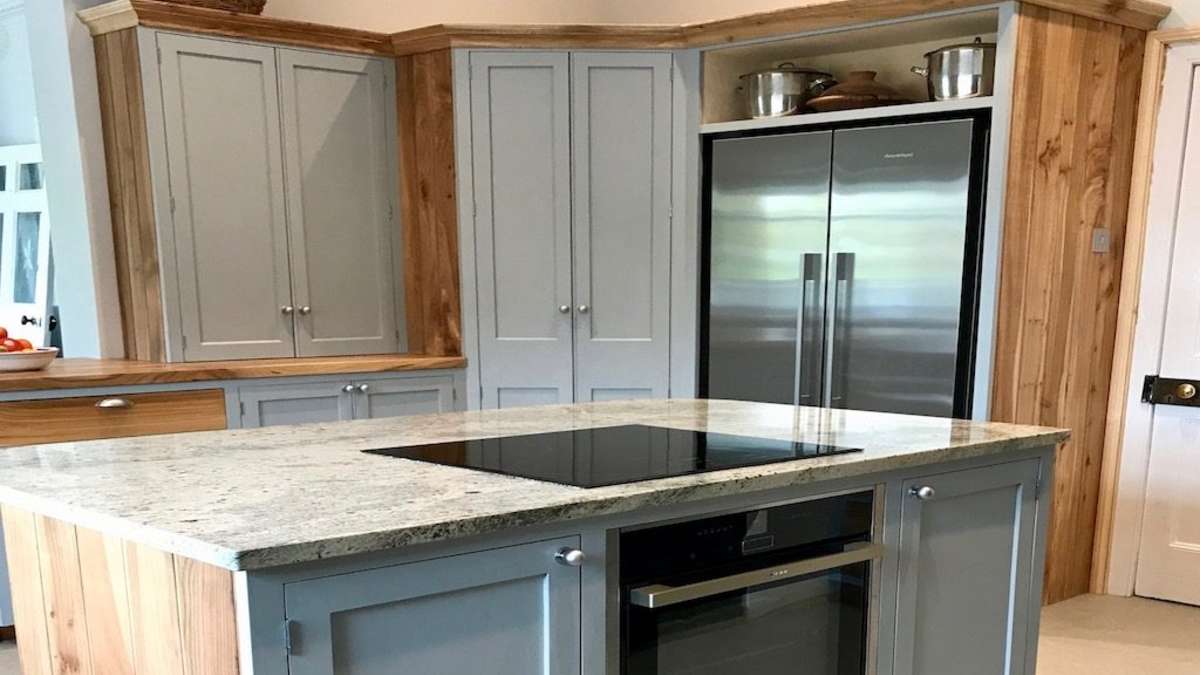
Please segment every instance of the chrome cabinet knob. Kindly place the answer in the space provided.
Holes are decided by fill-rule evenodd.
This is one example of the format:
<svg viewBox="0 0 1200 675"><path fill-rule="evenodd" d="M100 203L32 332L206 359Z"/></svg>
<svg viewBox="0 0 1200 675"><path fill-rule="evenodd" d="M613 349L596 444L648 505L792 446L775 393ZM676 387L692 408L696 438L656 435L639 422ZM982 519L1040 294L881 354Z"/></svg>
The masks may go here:
<svg viewBox="0 0 1200 675"><path fill-rule="evenodd" d="M563 314L569 314L571 310L570 305L563 304L558 307L558 311Z"/></svg>
<svg viewBox="0 0 1200 675"><path fill-rule="evenodd" d="M306 316L310 314L313 309L309 306L302 306L298 308L299 314Z"/></svg>
<svg viewBox="0 0 1200 675"><path fill-rule="evenodd" d="M590 311L590 307L586 304L582 304L577 307L578 312L582 314L586 314Z"/></svg>
<svg viewBox="0 0 1200 675"><path fill-rule="evenodd" d="M133 407L133 403L129 400L125 398L114 397L112 398L105 398L99 401L94 406L99 409L127 409Z"/></svg>
<svg viewBox="0 0 1200 675"><path fill-rule="evenodd" d="M355 385L351 384L347 384L342 387L342 391L346 393L353 393L355 390Z"/></svg>
<svg viewBox="0 0 1200 675"><path fill-rule="evenodd" d="M914 486L910 490L911 495L922 501L928 501L934 499L936 496L936 490L930 486L922 486L918 487Z"/></svg>
<svg viewBox="0 0 1200 675"><path fill-rule="evenodd" d="M358 385L357 390L361 393L367 393L369 390L369 385L365 383Z"/></svg>
<svg viewBox="0 0 1200 675"><path fill-rule="evenodd" d="M290 305L286 305L281 307L281 313L286 316L289 316L293 314L295 310L295 307Z"/></svg>
<svg viewBox="0 0 1200 675"><path fill-rule="evenodd" d="M562 565L572 567L580 567L583 563L586 557L583 551L577 549L565 548L561 548L555 555L555 561Z"/></svg>

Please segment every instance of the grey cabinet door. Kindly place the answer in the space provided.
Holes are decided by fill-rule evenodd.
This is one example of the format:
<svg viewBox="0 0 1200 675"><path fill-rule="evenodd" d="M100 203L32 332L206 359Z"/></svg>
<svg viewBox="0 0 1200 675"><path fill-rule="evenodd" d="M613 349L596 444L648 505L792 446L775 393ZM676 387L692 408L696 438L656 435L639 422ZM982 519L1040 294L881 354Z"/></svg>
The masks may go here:
<svg viewBox="0 0 1200 675"><path fill-rule="evenodd" d="M419 414L446 412L454 410L454 389L452 375L440 376L393 378L355 382L354 419L374 419Z"/></svg>
<svg viewBox="0 0 1200 675"><path fill-rule="evenodd" d="M294 356L293 319L280 308L291 306L275 54L269 47L169 34L159 34L161 80L179 294L178 310L184 344L183 357L188 361Z"/></svg>
<svg viewBox="0 0 1200 675"><path fill-rule="evenodd" d="M1036 519L1036 490L1040 461L1027 461L938 475L905 482L901 521L895 675L1019 675L1025 673L1027 613L1039 610L1040 598L1032 598L1033 576L1043 572L1033 568ZM912 492L927 487L933 489L933 498L923 501Z"/></svg>
<svg viewBox="0 0 1200 675"><path fill-rule="evenodd" d="M580 402L618 398L667 398L669 383L671 139L671 54L586 52L572 54L572 143L576 401Z"/></svg>
<svg viewBox="0 0 1200 675"><path fill-rule="evenodd" d="M392 675L399 672L427 675L460 675L467 672L492 675L570 675L580 673L580 569L554 563L554 554L561 548L578 546L578 538L573 537L288 584L284 592L286 613L292 627L293 648L289 658L290 675Z"/></svg>
<svg viewBox="0 0 1200 675"><path fill-rule="evenodd" d="M288 383L241 386L239 390L242 428L252 428L281 425L345 421L353 418L353 393L344 391L350 382L322 382Z"/></svg>
<svg viewBox="0 0 1200 675"><path fill-rule="evenodd" d="M392 120L394 72L385 60L285 49L278 49L278 60L293 294L296 308L296 344L299 357L398 352L396 253L390 203L396 184L392 170L395 134Z"/></svg>
<svg viewBox="0 0 1200 675"><path fill-rule="evenodd" d="M471 125L473 162L481 387L483 408L572 402L573 396L572 361L569 92L568 55L564 53L519 52L477 52L470 55Z"/></svg>

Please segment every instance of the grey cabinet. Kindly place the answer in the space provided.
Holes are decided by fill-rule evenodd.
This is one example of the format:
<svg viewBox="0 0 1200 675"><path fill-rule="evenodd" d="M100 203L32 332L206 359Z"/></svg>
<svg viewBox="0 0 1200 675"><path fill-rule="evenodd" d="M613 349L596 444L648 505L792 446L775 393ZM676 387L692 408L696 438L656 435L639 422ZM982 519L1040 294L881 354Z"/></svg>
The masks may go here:
<svg viewBox="0 0 1200 675"><path fill-rule="evenodd" d="M355 419L372 419L452 411L456 407L453 375L428 375L416 377L353 378L312 380L240 386L238 390L242 428L249 428L293 424L345 421Z"/></svg>
<svg viewBox="0 0 1200 675"><path fill-rule="evenodd" d="M161 119L149 114L151 134L161 126L162 139L149 139L163 158L171 222L159 224L164 246L175 253L163 259L164 297L170 333L179 337L170 350L171 360L207 360L400 352L399 240L393 223L394 163L394 74L387 60L281 48L158 32L154 37L162 59L153 73L161 80Z"/></svg>
<svg viewBox="0 0 1200 675"><path fill-rule="evenodd" d="M663 53L474 51L469 55L470 133L476 277L481 404L486 408L617 398L666 397L669 379L672 55Z"/></svg>
<svg viewBox="0 0 1200 675"><path fill-rule="evenodd" d="M1042 570L1034 567L1037 490L1040 463L1037 459L937 475L904 482L901 521L895 675L1018 675L1026 673L1028 641L1037 637L1028 635L1030 613L1039 611L1040 599L1036 595Z"/></svg>
<svg viewBox="0 0 1200 675"><path fill-rule="evenodd" d="M555 562L555 553L564 548L578 548L577 536L286 584L284 600L292 647L288 660L290 675L390 675L402 671L427 675L453 675L485 672L491 675L570 675L580 673L580 569Z"/></svg>

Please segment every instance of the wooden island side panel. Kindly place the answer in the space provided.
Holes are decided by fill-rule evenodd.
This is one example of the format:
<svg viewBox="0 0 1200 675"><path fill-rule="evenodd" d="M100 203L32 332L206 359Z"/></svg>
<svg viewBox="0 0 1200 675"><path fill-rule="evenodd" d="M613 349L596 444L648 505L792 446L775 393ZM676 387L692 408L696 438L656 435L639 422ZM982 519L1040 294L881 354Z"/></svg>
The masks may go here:
<svg viewBox="0 0 1200 675"><path fill-rule="evenodd" d="M233 572L6 505L2 512L12 589L18 653L23 675L57 675L67 673L90 675L239 675Z"/></svg>
<svg viewBox="0 0 1200 675"><path fill-rule="evenodd" d="M1057 454L1044 600L1054 602L1088 592L1111 363L1113 350L1143 53L1147 36L1144 31L1023 2L1020 8L1012 136L1004 227L992 415L993 420L1070 428L1074 433ZM1095 229L1107 229L1112 245L1106 253L1092 252L1092 236Z"/></svg>

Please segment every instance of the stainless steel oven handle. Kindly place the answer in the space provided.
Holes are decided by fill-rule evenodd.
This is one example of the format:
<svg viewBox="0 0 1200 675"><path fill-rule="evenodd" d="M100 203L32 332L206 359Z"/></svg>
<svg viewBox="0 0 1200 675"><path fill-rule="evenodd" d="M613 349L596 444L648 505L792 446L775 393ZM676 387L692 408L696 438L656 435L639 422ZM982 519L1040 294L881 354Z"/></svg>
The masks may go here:
<svg viewBox="0 0 1200 675"><path fill-rule="evenodd" d="M636 606L655 609L709 597L728 592L830 570L879 558L882 554L883 548L881 544L867 544L860 547L827 556L806 559L772 567L680 586L653 585L636 588L630 591L630 603Z"/></svg>

